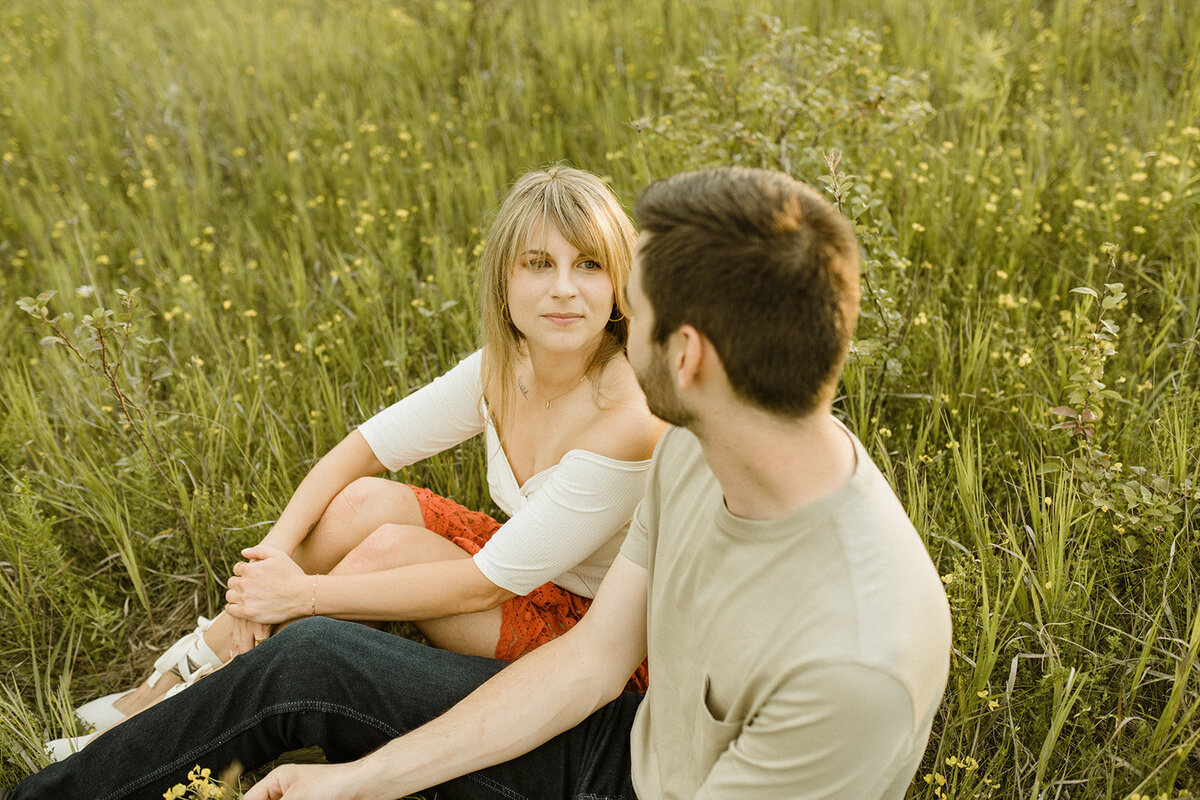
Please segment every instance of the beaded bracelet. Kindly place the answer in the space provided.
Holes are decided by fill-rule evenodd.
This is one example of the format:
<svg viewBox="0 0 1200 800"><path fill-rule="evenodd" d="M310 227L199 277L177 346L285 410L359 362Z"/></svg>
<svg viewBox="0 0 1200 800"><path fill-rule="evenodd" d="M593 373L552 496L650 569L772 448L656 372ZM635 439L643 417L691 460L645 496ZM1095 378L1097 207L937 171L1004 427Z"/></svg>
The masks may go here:
<svg viewBox="0 0 1200 800"><path fill-rule="evenodd" d="M316 595L318 579L320 575L314 575L312 593L311 612L310 616L316 616Z"/></svg>

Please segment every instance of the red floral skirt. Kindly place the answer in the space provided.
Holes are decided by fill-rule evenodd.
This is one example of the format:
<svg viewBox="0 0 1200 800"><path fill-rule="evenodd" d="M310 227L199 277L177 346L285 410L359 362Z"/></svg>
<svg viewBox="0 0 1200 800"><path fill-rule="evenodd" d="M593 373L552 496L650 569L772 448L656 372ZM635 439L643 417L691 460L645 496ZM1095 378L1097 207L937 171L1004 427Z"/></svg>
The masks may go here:
<svg viewBox="0 0 1200 800"><path fill-rule="evenodd" d="M548 581L526 595L510 598L501 605L502 622L495 657L502 660L512 661L561 635L574 626L591 605L592 600L575 594ZM483 512L474 511L421 487L412 487L421 508L426 528L452 542L471 555L477 553L500 526L499 522ZM627 690L645 692L648 680L647 662L643 661L628 683Z"/></svg>

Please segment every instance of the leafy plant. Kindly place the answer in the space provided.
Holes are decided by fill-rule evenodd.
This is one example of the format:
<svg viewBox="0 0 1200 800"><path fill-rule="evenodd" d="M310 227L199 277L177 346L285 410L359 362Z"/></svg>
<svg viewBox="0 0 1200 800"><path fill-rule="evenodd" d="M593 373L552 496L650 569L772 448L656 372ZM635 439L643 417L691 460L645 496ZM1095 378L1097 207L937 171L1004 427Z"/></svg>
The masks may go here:
<svg viewBox="0 0 1200 800"><path fill-rule="evenodd" d="M1077 342L1066 348L1072 359L1066 388L1067 404L1055 406L1049 413L1065 420L1051 426L1052 430L1066 431L1078 445L1067 466L1077 476L1081 492L1090 499L1096 511L1109 518L1113 532L1118 535L1130 554L1137 552L1149 538L1161 536L1174 528L1183 510L1181 502L1200 499L1200 494L1189 480L1175 487L1167 477L1152 474L1143 466L1127 466L1101 446L1110 437L1103 424L1104 403L1119 403L1125 399L1105 383L1105 365L1117 353L1121 328L1111 315L1122 308L1127 296L1122 283L1105 283L1102 292L1090 287L1076 287L1070 291L1091 299L1076 309L1075 316L1080 325ZM1109 261L1109 274L1116 268L1119 246L1106 242L1101 249ZM1087 305L1094 306L1094 317L1086 317Z"/></svg>
<svg viewBox="0 0 1200 800"><path fill-rule="evenodd" d="M24 297L17 301L18 307L49 329L52 333L40 339L42 346L62 346L88 371L101 379L119 406L126 427L165 487L173 482L166 472L162 458L166 448L158 435L154 409L147 411L150 400L147 391L151 384L171 376L172 369L160 360L155 371L138 374L130 344L138 350L148 350L156 342L137 331L144 318L135 315L139 289L127 291L119 288L114 290L120 299L120 310L100 306L84 317L69 331L75 315L67 311L52 316L48 305L57 292L51 290L42 292L34 298ZM182 507L171 492L167 496L183 531L188 531L188 521ZM90 297L96 290L88 285L78 291L81 297ZM151 364L158 360L150 357Z"/></svg>

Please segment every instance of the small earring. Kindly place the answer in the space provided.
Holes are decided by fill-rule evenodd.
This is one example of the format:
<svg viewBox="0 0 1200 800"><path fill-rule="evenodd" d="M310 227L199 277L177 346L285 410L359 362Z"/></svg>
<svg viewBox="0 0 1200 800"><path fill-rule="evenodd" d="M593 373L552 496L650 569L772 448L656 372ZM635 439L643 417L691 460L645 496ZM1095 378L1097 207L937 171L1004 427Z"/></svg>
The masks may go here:
<svg viewBox="0 0 1200 800"><path fill-rule="evenodd" d="M614 305L614 310L616 310L619 316L615 319L610 316L608 322L612 323L616 323L621 321L625 319L624 313L620 312Z"/></svg>

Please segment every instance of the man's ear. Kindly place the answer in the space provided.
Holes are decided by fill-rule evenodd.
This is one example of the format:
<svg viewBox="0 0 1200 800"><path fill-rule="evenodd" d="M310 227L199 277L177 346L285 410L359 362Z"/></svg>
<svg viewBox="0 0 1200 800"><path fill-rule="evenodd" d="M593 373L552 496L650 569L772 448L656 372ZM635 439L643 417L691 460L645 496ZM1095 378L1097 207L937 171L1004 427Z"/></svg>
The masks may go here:
<svg viewBox="0 0 1200 800"><path fill-rule="evenodd" d="M672 355L672 359L677 387L681 390L689 388L699 379L705 368L710 344L706 337L691 325L684 324L675 332L676 346Z"/></svg>

